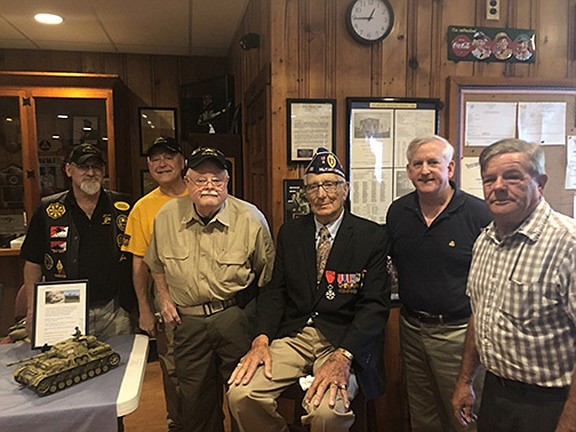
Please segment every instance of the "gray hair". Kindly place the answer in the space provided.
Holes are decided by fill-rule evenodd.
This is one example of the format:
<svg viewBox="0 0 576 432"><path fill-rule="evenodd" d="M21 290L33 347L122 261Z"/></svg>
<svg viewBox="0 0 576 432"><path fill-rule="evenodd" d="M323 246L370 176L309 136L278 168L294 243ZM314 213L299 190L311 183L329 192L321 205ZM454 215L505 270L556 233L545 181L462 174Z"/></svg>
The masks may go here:
<svg viewBox="0 0 576 432"><path fill-rule="evenodd" d="M408 163L410 163L412 159L414 154L422 145L427 144L433 142L439 142L443 144L444 148L442 151L442 156L446 162L450 162L452 160L454 153L454 149L450 142L444 138L438 135L427 135L417 137L410 142L406 151L406 156L408 160Z"/></svg>
<svg viewBox="0 0 576 432"><path fill-rule="evenodd" d="M543 148L537 144L528 142L520 139L510 138L497 141L484 149L481 153L479 159L481 170L481 174L485 172L488 163L493 157L504 154L511 153L522 153L529 157L530 165L530 175L534 178L545 173L545 156Z"/></svg>

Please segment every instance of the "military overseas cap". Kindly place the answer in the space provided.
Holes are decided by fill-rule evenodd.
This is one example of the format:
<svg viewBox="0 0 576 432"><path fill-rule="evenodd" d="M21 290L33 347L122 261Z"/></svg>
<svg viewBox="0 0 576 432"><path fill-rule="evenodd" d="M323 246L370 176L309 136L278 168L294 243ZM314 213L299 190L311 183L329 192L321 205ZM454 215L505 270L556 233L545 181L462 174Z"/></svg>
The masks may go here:
<svg viewBox="0 0 576 432"><path fill-rule="evenodd" d="M335 154L323 147L318 147L312 160L306 168L305 174L316 174L333 173L346 179L346 176L339 160Z"/></svg>
<svg viewBox="0 0 576 432"><path fill-rule="evenodd" d="M68 163L81 164L85 162L89 159L93 158L99 161L100 163L105 164L105 161L100 150L96 146L87 143L83 143L78 145L73 149L69 155L68 159Z"/></svg>
<svg viewBox="0 0 576 432"><path fill-rule="evenodd" d="M222 152L214 148L206 147L199 147L193 151L187 161L184 171L185 172L189 169L194 169L207 160L211 160L219 165L224 169L227 169L227 162L226 158Z"/></svg>
<svg viewBox="0 0 576 432"><path fill-rule="evenodd" d="M159 136L148 149L146 153L146 156L150 157L153 153L159 150L167 150L173 153L182 153L182 149L181 147L175 138L166 136Z"/></svg>

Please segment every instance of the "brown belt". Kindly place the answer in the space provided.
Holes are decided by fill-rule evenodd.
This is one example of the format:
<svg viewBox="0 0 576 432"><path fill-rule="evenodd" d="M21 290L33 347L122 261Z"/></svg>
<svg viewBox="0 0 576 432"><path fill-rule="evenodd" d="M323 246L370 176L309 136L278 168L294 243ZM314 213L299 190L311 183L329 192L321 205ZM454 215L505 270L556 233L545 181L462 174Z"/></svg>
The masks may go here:
<svg viewBox="0 0 576 432"><path fill-rule="evenodd" d="M233 298L221 301L217 300L193 306L177 306L178 311L183 315L196 316L208 317L224 310L232 306L236 305L236 299L234 296Z"/></svg>

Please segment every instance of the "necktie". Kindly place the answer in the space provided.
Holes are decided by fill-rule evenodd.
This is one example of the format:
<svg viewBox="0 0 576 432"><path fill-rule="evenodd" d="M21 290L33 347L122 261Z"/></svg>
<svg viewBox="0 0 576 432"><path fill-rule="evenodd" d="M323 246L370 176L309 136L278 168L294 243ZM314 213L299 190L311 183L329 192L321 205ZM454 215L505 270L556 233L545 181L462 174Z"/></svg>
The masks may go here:
<svg viewBox="0 0 576 432"><path fill-rule="evenodd" d="M320 238L318 243L317 252L317 279L318 283L321 279L326 265L331 246L330 235L328 229L324 226L322 226L319 231Z"/></svg>

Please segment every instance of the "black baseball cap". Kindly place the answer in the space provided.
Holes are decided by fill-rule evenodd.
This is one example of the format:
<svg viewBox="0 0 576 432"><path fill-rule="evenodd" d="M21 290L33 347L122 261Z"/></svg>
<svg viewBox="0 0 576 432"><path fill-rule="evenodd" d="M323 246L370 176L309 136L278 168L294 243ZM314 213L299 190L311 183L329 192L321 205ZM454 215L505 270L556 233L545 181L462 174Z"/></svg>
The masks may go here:
<svg viewBox="0 0 576 432"><path fill-rule="evenodd" d="M68 159L68 163L81 164L92 158L105 165L105 161L100 150L95 146L91 144L87 143L83 143L78 145L73 149L69 155Z"/></svg>
<svg viewBox="0 0 576 432"><path fill-rule="evenodd" d="M227 169L227 162L226 158L222 152L214 148L208 147L199 147L193 151L187 161L186 166L184 172L185 172L189 169L193 169L197 167L204 162L208 160L212 160L213 161L224 169Z"/></svg>
<svg viewBox="0 0 576 432"><path fill-rule="evenodd" d="M160 150L166 150L173 153L178 153L182 154L182 149L178 142L177 142L175 138L171 137L163 136L159 136L148 149L146 153L146 156L150 157L155 151Z"/></svg>

